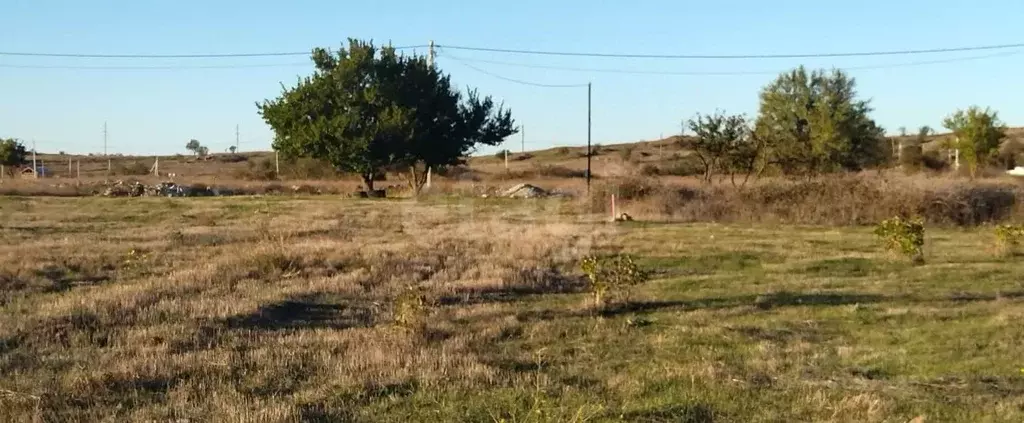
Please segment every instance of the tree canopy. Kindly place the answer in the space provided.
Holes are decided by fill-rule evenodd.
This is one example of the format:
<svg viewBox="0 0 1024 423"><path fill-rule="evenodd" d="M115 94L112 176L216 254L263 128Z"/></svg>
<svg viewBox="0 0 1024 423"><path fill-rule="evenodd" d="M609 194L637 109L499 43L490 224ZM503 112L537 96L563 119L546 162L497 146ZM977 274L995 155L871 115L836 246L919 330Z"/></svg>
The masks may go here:
<svg viewBox="0 0 1024 423"><path fill-rule="evenodd" d="M7 166L12 167L11 171L13 172L13 167L22 165L27 162L28 152L24 145L19 141L15 139L0 139L0 164Z"/></svg>
<svg viewBox="0 0 1024 423"><path fill-rule="evenodd" d="M828 72L821 70L809 72L802 66L780 76L761 91L758 117L754 127L757 137L765 143L767 162L785 173L804 173L809 174L839 170L859 170L879 164L885 159L884 148L887 144L883 130L867 115L872 111L868 101L856 99L855 80L839 70Z"/></svg>
<svg viewBox="0 0 1024 423"><path fill-rule="evenodd" d="M761 151L760 142L753 136L745 115L727 115L721 111L717 111L713 114L707 116L699 114L685 123L694 134L695 138L689 145L693 150L703 166L705 182L711 182L714 172L727 172L735 185L735 173L744 172L748 178L755 168Z"/></svg>
<svg viewBox="0 0 1024 423"><path fill-rule="evenodd" d="M198 156L200 148L202 147L199 141L195 139L191 139L185 146L185 149L192 152L193 154L197 154Z"/></svg>
<svg viewBox="0 0 1024 423"><path fill-rule="evenodd" d="M988 108L982 109L976 106L972 106L966 110L959 110L944 119L943 126L951 131L955 137L952 143L952 147L958 150L961 158L966 162L970 176L975 177L977 173L978 165L986 163L999 149L1000 143L1006 136L1005 132L1006 128L1000 121L996 112Z"/></svg>
<svg viewBox="0 0 1024 423"><path fill-rule="evenodd" d="M294 87L284 87L281 96L257 104L261 116L275 132L273 148L287 157L308 157L325 160L341 170L360 174L368 189L372 189L375 176L385 169L408 169L410 186L418 192L424 183L426 169L433 167L459 164L479 145L496 145L517 132L510 111L470 89L465 95L452 87L450 78L428 63L425 57L400 55L390 47L377 48L372 43L350 39L347 47L334 53L318 47L311 53L315 67L314 74L299 79Z"/></svg>

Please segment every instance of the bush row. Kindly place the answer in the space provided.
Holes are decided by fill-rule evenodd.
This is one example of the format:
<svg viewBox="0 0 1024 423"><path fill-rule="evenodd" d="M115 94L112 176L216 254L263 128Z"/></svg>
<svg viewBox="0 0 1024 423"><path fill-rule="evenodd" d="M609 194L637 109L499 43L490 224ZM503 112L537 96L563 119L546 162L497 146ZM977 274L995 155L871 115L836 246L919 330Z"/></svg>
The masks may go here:
<svg viewBox="0 0 1024 423"><path fill-rule="evenodd" d="M848 176L833 176L807 180L769 180L740 189L727 185L669 185L654 178L634 177L598 183L589 205L591 210L608 212L608 198L612 193L628 205L630 213L642 216L687 221L740 222L764 222L798 224L860 225L875 223L893 216L920 216L928 224L950 226L969 226L1003 221L1024 216L1024 210L1019 199L1024 198L1024 187L1010 183L975 183L951 180L917 180L906 178L889 179L884 177L852 175Z"/></svg>

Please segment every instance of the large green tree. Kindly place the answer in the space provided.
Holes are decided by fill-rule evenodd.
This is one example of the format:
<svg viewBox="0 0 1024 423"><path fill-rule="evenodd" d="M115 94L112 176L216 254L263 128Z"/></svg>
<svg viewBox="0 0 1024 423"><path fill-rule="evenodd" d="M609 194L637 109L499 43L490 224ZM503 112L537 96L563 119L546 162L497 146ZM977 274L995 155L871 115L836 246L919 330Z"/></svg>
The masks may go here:
<svg viewBox="0 0 1024 423"><path fill-rule="evenodd" d="M976 175L979 164L985 164L999 149L1000 143L1006 137L1004 124L1000 121L996 112L988 108L982 109L976 106L972 106L966 110L959 110L944 119L943 126L951 131L954 137L949 144L959 152L959 157L966 162L969 174L973 179Z"/></svg>
<svg viewBox="0 0 1024 423"><path fill-rule="evenodd" d="M15 167L23 165L27 162L28 151L22 143L15 139L0 139L0 163L8 168L9 173L13 173Z"/></svg>
<svg viewBox="0 0 1024 423"><path fill-rule="evenodd" d="M857 99L855 80L839 70L816 70L809 72L802 66L780 76L761 91L758 117L754 127L757 137L765 143L767 162L785 173L793 174L798 173L810 174L840 170L859 170L879 164L886 159L884 150L887 143L883 131L869 116L871 109L868 101Z"/></svg>
<svg viewBox="0 0 1024 423"><path fill-rule="evenodd" d="M280 97L257 104L261 115L275 133L273 148L286 156L315 158L325 160L341 170L359 174L368 188L373 189L374 177L385 169L401 169L408 172L411 187L418 192L425 181L427 168L458 164L479 145L496 145L516 132L510 111L470 89L465 95L452 87L450 77L443 74L423 57L401 55L389 47L376 48L372 43L350 39L348 46L335 53L320 48L313 50L314 73L299 80L295 87L284 88Z"/></svg>

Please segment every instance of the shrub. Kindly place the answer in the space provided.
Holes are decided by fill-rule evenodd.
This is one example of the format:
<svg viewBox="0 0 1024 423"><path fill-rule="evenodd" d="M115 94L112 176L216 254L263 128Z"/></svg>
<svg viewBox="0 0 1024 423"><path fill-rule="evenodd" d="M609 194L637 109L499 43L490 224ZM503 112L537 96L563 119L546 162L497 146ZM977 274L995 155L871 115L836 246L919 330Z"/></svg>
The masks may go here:
<svg viewBox="0 0 1024 423"><path fill-rule="evenodd" d="M560 147L556 149L556 153L560 155L569 155L571 151L572 150L568 147Z"/></svg>
<svg viewBox="0 0 1024 423"><path fill-rule="evenodd" d="M122 175L139 176L148 175L151 171L150 166L143 162L137 161L129 163L120 165L116 170L116 174Z"/></svg>
<svg viewBox="0 0 1024 423"><path fill-rule="evenodd" d="M543 165L537 167L536 174L547 177L570 178L586 178L586 169L573 169L559 165Z"/></svg>
<svg viewBox="0 0 1024 423"><path fill-rule="evenodd" d="M629 255L619 255L608 256L588 256L583 258L580 265L581 269L587 276L595 306L602 307L619 297L627 298L631 287L644 283L649 279L649 273L638 266Z"/></svg>
<svg viewBox="0 0 1024 423"><path fill-rule="evenodd" d="M510 151L506 149L504 149L497 152L496 152L494 157L499 160L503 160L505 159L507 155L511 155Z"/></svg>
<svg viewBox="0 0 1024 423"><path fill-rule="evenodd" d="M296 179L314 180L321 179L332 179L337 177L340 173L331 165L327 161L310 158L294 158L281 163L283 175L289 178ZM385 180L383 177L379 176L374 179L380 181Z"/></svg>
<svg viewBox="0 0 1024 423"><path fill-rule="evenodd" d="M533 158L533 155L529 153L524 153L514 157L513 160L518 161L523 161L528 160Z"/></svg>
<svg viewBox="0 0 1024 423"><path fill-rule="evenodd" d="M400 327L413 330L422 324L428 308L428 302L423 288L416 286L409 286L399 295L395 299L393 305L393 319L395 324Z"/></svg>
<svg viewBox="0 0 1024 423"><path fill-rule="evenodd" d="M903 170L908 173L915 173L921 170L924 159L922 147L920 144L912 144L910 145L905 145L900 154L899 163Z"/></svg>
<svg viewBox="0 0 1024 423"><path fill-rule="evenodd" d="M647 176L647 177L660 175L661 169L657 166L653 164L644 164L640 169L639 173L643 176Z"/></svg>
<svg viewBox="0 0 1024 423"><path fill-rule="evenodd" d="M935 150L922 154L921 159L921 163L925 169L935 171L943 171L949 168L949 163L941 155L939 151L933 151Z"/></svg>
<svg viewBox="0 0 1024 423"><path fill-rule="evenodd" d="M899 253L909 257L913 263L918 264L923 263L924 227L922 219L905 219L898 216L893 218L882 221L874 230L874 234L882 239L884 247L889 251L895 253Z"/></svg>
<svg viewBox="0 0 1024 423"><path fill-rule="evenodd" d="M248 162L248 167L239 171L237 176L242 179L267 181L279 179L278 178L273 158L266 158L261 160Z"/></svg>
<svg viewBox="0 0 1024 423"><path fill-rule="evenodd" d="M248 161L248 157L239 154L235 154L230 154L216 155L216 160L223 163L235 163L244 162Z"/></svg>
<svg viewBox="0 0 1024 423"><path fill-rule="evenodd" d="M1018 225L1004 224L999 225L995 228L996 246L999 253L1003 255L1011 256L1019 254L1018 249L1024 237L1024 225Z"/></svg>
<svg viewBox="0 0 1024 423"><path fill-rule="evenodd" d="M627 162L631 161L635 147L634 145L625 145L620 151L620 156L622 160Z"/></svg>
<svg viewBox="0 0 1024 423"><path fill-rule="evenodd" d="M659 174L669 176L690 176L701 175L703 171L702 165L697 157L690 155L686 156L680 156L669 165L661 168Z"/></svg>

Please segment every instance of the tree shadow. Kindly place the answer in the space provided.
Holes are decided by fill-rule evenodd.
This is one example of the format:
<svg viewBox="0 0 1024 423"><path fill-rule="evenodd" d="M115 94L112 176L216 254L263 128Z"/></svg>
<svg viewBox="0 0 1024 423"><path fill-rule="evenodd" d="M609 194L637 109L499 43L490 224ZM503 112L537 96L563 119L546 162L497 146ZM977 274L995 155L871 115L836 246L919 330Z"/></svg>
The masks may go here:
<svg viewBox="0 0 1024 423"><path fill-rule="evenodd" d="M286 300L265 305L252 313L228 317L224 322L227 327L234 329L280 330L317 328L336 329L346 329L360 327L371 327L375 322L374 306L363 301L348 299L332 302L326 300L316 293L292 297Z"/></svg>
<svg viewBox="0 0 1024 423"><path fill-rule="evenodd" d="M818 293L799 294L786 291L760 295L748 295L732 297L715 297L690 300L631 301L610 304L599 310L592 309L567 312L548 310L517 312L517 318L521 320L549 320L568 317L581 317L597 315L608 317L665 310L691 311L700 310L712 310L742 307L754 307L764 310L785 307L817 307L877 303L894 299L883 295L850 293Z"/></svg>
<svg viewBox="0 0 1024 423"><path fill-rule="evenodd" d="M45 287L44 292L64 292L78 286L86 286L95 285L110 281L113 277L110 273L113 269L108 266L104 266L101 273L92 273L75 265L47 265L40 269L35 271L36 276L42 278L50 284Z"/></svg>
<svg viewBox="0 0 1024 423"><path fill-rule="evenodd" d="M586 292L587 284L585 277L577 275L568 275L554 268L524 268L516 271L504 278L499 286L476 288L458 288L437 298L437 302L441 305L472 305L486 303L511 303L527 297L548 294L568 294Z"/></svg>
<svg viewBox="0 0 1024 423"><path fill-rule="evenodd" d="M714 423L716 414L714 409L706 405L700 404L686 404L682 405L674 405L663 408L625 413L622 417L624 421L643 423Z"/></svg>

